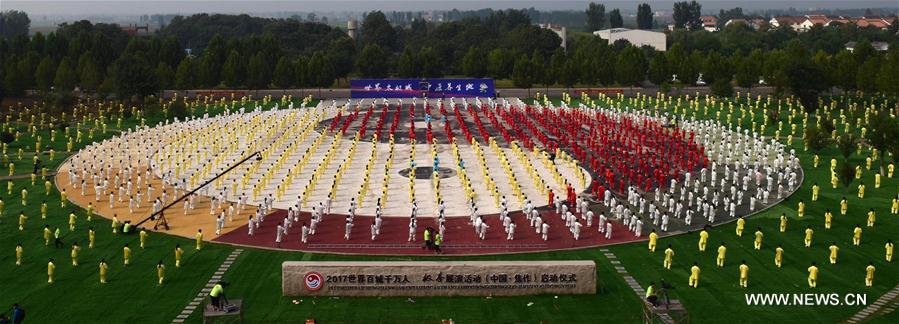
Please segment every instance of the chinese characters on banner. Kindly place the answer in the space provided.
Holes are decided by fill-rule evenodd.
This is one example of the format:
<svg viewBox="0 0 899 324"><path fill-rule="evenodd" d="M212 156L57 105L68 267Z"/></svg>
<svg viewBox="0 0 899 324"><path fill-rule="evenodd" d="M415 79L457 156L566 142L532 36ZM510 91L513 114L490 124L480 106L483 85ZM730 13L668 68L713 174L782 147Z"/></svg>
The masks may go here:
<svg viewBox="0 0 899 324"><path fill-rule="evenodd" d="M352 98L404 98L425 96L438 98L443 97L495 97L494 79L475 79L355 79L350 81Z"/></svg>

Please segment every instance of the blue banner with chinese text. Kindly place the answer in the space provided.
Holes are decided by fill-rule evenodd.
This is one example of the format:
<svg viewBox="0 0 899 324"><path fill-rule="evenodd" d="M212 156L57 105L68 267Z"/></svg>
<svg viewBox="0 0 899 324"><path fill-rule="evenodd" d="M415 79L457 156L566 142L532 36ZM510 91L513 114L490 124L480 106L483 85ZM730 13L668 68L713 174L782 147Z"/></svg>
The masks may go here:
<svg viewBox="0 0 899 324"><path fill-rule="evenodd" d="M485 78L470 78L468 79L358 79L350 80L351 98L397 98L420 97L424 96L436 98L465 97L495 97L494 79Z"/></svg>

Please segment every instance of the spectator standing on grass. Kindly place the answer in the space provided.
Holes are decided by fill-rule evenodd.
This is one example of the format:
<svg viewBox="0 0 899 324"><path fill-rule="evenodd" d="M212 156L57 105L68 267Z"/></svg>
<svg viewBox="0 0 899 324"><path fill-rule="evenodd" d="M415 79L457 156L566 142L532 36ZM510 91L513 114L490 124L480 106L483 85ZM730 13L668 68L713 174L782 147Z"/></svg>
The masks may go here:
<svg viewBox="0 0 899 324"><path fill-rule="evenodd" d="M646 300L651 304L654 306L658 306L658 296L656 295L655 288L655 283L651 282L649 286L647 287L646 292Z"/></svg>
<svg viewBox="0 0 899 324"><path fill-rule="evenodd" d="M24 310L16 303L17 304L13 304L13 307L11 315L11 319L12 323L17 324L19 324L23 322L26 314Z"/></svg>

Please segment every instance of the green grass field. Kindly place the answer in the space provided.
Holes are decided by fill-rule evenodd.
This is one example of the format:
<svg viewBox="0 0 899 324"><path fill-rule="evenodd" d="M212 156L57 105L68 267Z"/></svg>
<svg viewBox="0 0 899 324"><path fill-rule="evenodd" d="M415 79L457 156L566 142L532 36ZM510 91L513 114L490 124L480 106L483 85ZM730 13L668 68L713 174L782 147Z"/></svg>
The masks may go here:
<svg viewBox="0 0 899 324"><path fill-rule="evenodd" d="M451 318L461 323L547 322L552 323L641 322L641 302L597 247L583 250L515 255L455 258L437 257L377 257L332 255L246 249L225 275L228 297L245 299L247 321L255 323L298 322L312 317L326 323L395 323L432 322ZM649 253L644 242L608 247L643 287L662 278L675 286L670 295L683 302L695 322L843 321L863 307L859 306L747 306L743 293L865 293L869 304L899 282L899 268L884 261L884 241L899 238L899 216L889 214L890 198L899 192L899 174L891 179L883 178L880 189L874 189L874 168L864 171L863 180L867 186L865 199L857 199L857 181L830 189L829 160L834 156L844 162L833 143L820 153L819 168L812 167L812 153L802 150L801 117L793 120L800 125L792 144L801 158L806 177L800 189L783 203L748 219L743 238L735 236L733 223L710 230L709 250L698 253L696 233L661 239L656 253ZM137 236L112 235L109 221L98 217L88 224L80 210L76 231L67 231L68 208L61 210L56 190L45 196L41 179L33 188L29 179L16 180L12 195L0 189L5 206L0 226L0 281L3 285L0 303L4 307L18 301L28 312L28 322L170 322L199 291L234 247L209 243L199 252L194 251L192 240L152 233L146 249L139 249ZM391 298L305 298L298 306L292 303L293 298L281 297L280 262L292 260L435 260L596 260L600 285L596 296L463 297ZM77 241L82 247L77 268L71 266L70 246L57 249L44 246L41 230L44 224L61 227L65 244ZM864 229L861 248L851 246L851 233L855 223L863 224L868 207L877 211L877 227ZM33 151L34 139L25 132L26 124L15 124L24 134L9 146L10 156L20 147ZM821 269L817 290L806 287L806 268L815 260ZM688 267L695 261L703 268L699 288L687 288ZM750 267L748 290L737 286L739 261L746 260ZM864 288L864 269L870 259L878 267L874 287ZM728 246L727 265L722 269L715 268L715 250L722 241ZM97 262L103 257L110 263L109 284L99 284ZM662 268L662 251L670 243L676 253L671 271ZM827 261L829 242L835 242L841 247L839 264L830 266ZM184 265L179 270L174 267L173 250L176 243L185 247ZM766 234L761 252L752 248L753 232L759 225ZM157 286L155 266L161 259L168 267L165 284ZM122 246L128 242L133 249L132 266L122 267ZM785 249L784 267L775 268L773 249L780 243ZM807 225L816 230L812 248L802 247L803 232ZM56 284L47 285L47 260L56 259ZM835 212L833 229L824 230L823 209L828 208ZM25 265L15 267L15 244L24 244ZM87 249L87 226L97 229L97 247ZM697 117L727 119L727 108L718 116L716 107L700 113ZM777 232L779 214L786 213L790 219L786 234ZM895 312L873 318L874 322L895 323L899 318ZM849 214L841 217L838 212L841 196L849 198ZM820 201L811 202L811 186L816 181L821 187ZM29 216L23 232L16 229L20 210ZM850 162L862 165L868 149L850 156ZM745 126L763 122L763 113L740 121ZM16 174L30 172L31 162L27 160L16 165ZM800 198L806 202L806 217L797 218L796 209ZM42 199L49 204L48 218L42 221L39 210ZM21 206L20 189L28 188L28 206ZM65 141L58 139L51 144L59 153L65 149ZM187 322L201 322L200 312L194 312ZM769 137L775 134L776 125L770 124L765 132ZM95 140L114 135L113 131L95 135ZM122 126L135 125L138 121L127 118ZM633 99L624 99L627 105L642 105ZM786 125L781 139L784 143L790 128ZM38 135L48 138L48 130L38 130ZM850 132L859 133L859 125L851 125ZM58 165L64 155L58 154L53 166ZM789 112L780 115L785 124ZM712 105L701 99L700 107ZM739 120L738 108L732 122Z"/></svg>

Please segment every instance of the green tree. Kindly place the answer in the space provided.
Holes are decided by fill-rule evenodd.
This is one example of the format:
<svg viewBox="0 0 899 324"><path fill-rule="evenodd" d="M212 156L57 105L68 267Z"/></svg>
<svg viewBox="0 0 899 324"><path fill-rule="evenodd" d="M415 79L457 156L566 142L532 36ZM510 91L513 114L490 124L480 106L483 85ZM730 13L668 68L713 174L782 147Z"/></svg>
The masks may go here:
<svg viewBox="0 0 899 324"><path fill-rule="evenodd" d="M731 64L727 59L717 52L714 51L708 54L703 70L705 80L711 84L711 89L712 93L718 96L727 97L732 96L733 92L732 86L730 84L732 77L732 73L730 69Z"/></svg>
<svg viewBox="0 0 899 324"><path fill-rule="evenodd" d="M833 84L845 91L856 89L856 85L857 79L856 74L859 64L853 56L852 53L845 49L843 49L836 53L831 61L831 65L829 69L829 78Z"/></svg>
<svg viewBox="0 0 899 324"><path fill-rule="evenodd" d="M535 50L531 57L531 62L532 74L534 83L540 83L546 81L546 79L552 79L550 78L546 78L545 76L547 68L545 68L545 58L540 51Z"/></svg>
<svg viewBox="0 0 899 324"><path fill-rule="evenodd" d="M737 84L741 87L750 88L758 83L761 69L763 65L762 61L763 57L763 52L759 49L754 49L749 55L744 57L738 62L734 62L735 73L734 77Z"/></svg>
<svg viewBox="0 0 899 324"><path fill-rule="evenodd" d="M577 82L579 74L577 63L569 59L564 62L563 66L559 75L559 82L567 88L571 88Z"/></svg>
<svg viewBox="0 0 899 324"><path fill-rule="evenodd" d="M495 48L489 52L487 62L488 60L488 67L489 75L495 78L508 78L511 72L513 64L514 63L510 51L502 48Z"/></svg>
<svg viewBox="0 0 899 324"><path fill-rule="evenodd" d="M810 149L816 154L817 154L823 149L827 146L829 135L827 132L820 128L816 124L812 123L805 127L804 136L805 145Z"/></svg>
<svg viewBox="0 0 899 324"><path fill-rule="evenodd" d="M388 49L393 49L397 44L397 39L396 30L391 26L382 11L373 11L368 13L365 16L361 25L361 41L367 47L370 45L378 45Z"/></svg>
<svg viewBox="0 0 899 324"><path fill-rule="evenodd" d="M132 54L124 54L117 59L113 64L112 79L114 90L121 98L131 98L137 95L137 100L141 101L144 96L155 93L159 88L153 69L148 61L142 55Z"/></svg>
<svg viewBox="0 0 899 324"><path fill-rule="evenodd" d="M348 37L343 37L332 40L329 44L327 52L330 59L334 66L334 70L336 78L345 78L353 71L356 52L355 41Z"/></svg>
<svg viewBox="0 0 899 324"><path fill-rule="evenodd" d="M77 76L74 69L73 65L71 61L68 57L64 57L61 61L57 69L54 80L54 83L56 90L64 92L72 91L76 85L77 81Z"/></svg>
<svg viewBox="0 0 899 324"><path fill-rule="evenodd" d="M216 58L211 54L207 53L208 54L201 55L197 64L197 86L204 87L215 87L221 82L219 70L219 66L216 62Z"/></svg>
<svg viewBox="0 0 899 324"><path fill-rule="evenodd" d="M231 50L223 64L221 74L222 81L226 86L234 88L239 86L243 83L244 69L244 64L239 53L235 50Z"/></svg>
<svg viewBox="0 0 899 324"><path fill-rule="evenodd" d="M882 67L880 57L876 56L872 56L859 66L856 78L856 88L867 93L874 93L877 89L877 75ZM894 81L899 82L899 79Z"/></svg>
<svg viewBox="0 0 899 324"><path fill-rule="evenodd" d="M83 60L79 59L79 65L77 71L79 75L79 83L83 91L84 90L90 90L94 91L97 90L103 79L103 72L94 61L91 57L87 57Z"/></svg>
<svg viewBox="0 0 899 324"><path fill-rule="evenodd" d="M675 28L685 28L691 30L697 30L702 27L701 14L701 5L695 1L688 2L682 1L674 3L672 16L674 21Z"/></svg>
<svg viewBox="0 0 899 324"><path fill-rule="evenodd" d="M669 81L670 75L666 58L666 56L658 52L652 59L649 64L648 73L648 77L649 81L656 85L660 86Z"/></svg>
<svg viewBox="0 0 899 324"><path fill-rule="evenodd" d="M531 88L534 82L533 70L531 61L527 55L522 54L515 62L512 73L512 79L513 83L516 87L523 88Z"/></svg>
<svg viewBox="0 0 899 324"><path fill-rule="evenodd" d="M603 4L599 4L592 2L588 4L588 6L585 12L586 16L586 23L587 31L590 32L603 29L605 20L605 7Z"/></svg>
<svg viewBox="0 0 899 324"><path fill-rule="evenodd" d="M364 47L358 58L357 57L356 66L362 77L371 78L382 78L387 76L388 67L385 61L386 56L380 45L374 43L370 43Z"/></svg>
<svg viewBox="0 0 899 324"><path fill-rule="evenodd" d="M5 95L10 96L19 96L23 95L25 89L23 80L25 75L18 69L20 64L16 64L12 59L5 65L4 71L9 71L4 73L3 74L3 84Z"/></svg>
<svg viewBox="0 0 899 324"><path fill-rule="evenodd" d="M887 54L884 60L884 63L877 76L877 81L878 89L884 93L894 95L899 95L899 82L895 82L899 79L899 48L892 48Z"/></svg>
<svg viewBox="0 0 899 324"><path fill-rule="evenodd" d="M260 89L267 88L271 80L270 68L261 52L251 56L247 69L247 85L252 89Z"/></svg>
<svg viewBox="0 0 899 324"><path fill-rule="evenodd" d="M285 57L281 57L275 67L274 73L272 79L274 85L278 88L284 89L289 88L294 85L295 76L295 72L293 70L293 65L290 60Z"/></svg>
<svg viewBox="0 0 899 324"><path fill-rule="evenodd" d="M56 65L54 61L51 57L47 56L39 64L35 73L35 78L37 85L38 89L42 91L49 91L53 84L56 72Z"/></svg>
<svg viewBox="0 0 899 324"><path fill-rule="evenodd" d="M310 85L320 88L326 87L330 87L335 78L335 74L333 66L329 58L324 55L321 51L316 51L308 62L308 74ZM363 50L363 54L360 57L365 55ZM386 68L384 72L386 76Z"/></svg>
<svg viewBox="0 0 899 324"><path fill-rule="evenodd" d="M16 10L0 11L0 38L12 39L17 36L27 36L30 26L30 20L26 12Z"/></svg>
<svg viewBox="0 0 899 324"><path fill-rule="evenodd" d="M486 75L486 61L484 55L480 49L480 48L476 46L471 46L463 57L463 72L466 76L479 78Z"/></svg>
<svg viewBox="0 0 899 324"><path fill-rule="evenodd" d="M423 77L438 77L442 76L441 68L442 64L440 63L439 58L433 48L429 47L423 47L419 52L416 59L420 68L421 73Z"/></svg>
<svg viewBox="0 0 899 324"><path fill-rule="evenodd" d="M412 78L421 76L421 71L419 65L419 63L416 58L416 54L410 46L406 46L402 53L397 60L397 64L396 68L398 77L407 78Z"/></svg>
<svg viewBox="0 0 899 324"><path fill-rule="evenodd" d="M609 18L610 28L619 28L623 27L623 18L621 14L619 9L616 8L609 12Z"/></svg>
<svg viewBox="0 0 899 324"><path fill-rule="evenodd" d="M303 88L313 86L312 78L309 74L308 61L306 57L299 57L294 66L295 80L297 87Z"/></svg>
<svg viewBox="0 0 899 324"><path fill-rule="evenodd" d="M645 3L638 5L637 12L637 16L636 20L638 29L652 29L653 25L653 13L649 4Z"/></svg>
<svg viewBox="0 0 899 324"><path fill-rule="evenodd" d="M163 90L170 89L174 86L175 82L175 72L166 62L160 61L157 65L155 71L154 71L156 79L158 82L159 88Z"/></svg>
<svg viewBox="0 0 899 324"><path fill-rule="evenodd" d="M179 64L176 71L175 82L175 88L184 90L188 89L192 89L196 86L196 82L194 68L191 59L185 57Z"/></svg>
<svg viewBox="0 0 899 324"><path fill-rule="evenodd" d="M852 134L842 134L837 140L837 147L842 155L844 160L848 160L849 156L855 151L856 145L856 140Z"/></svg>
<svg viewBox="0 0 899 324"><path fill-rule="evenodd" d="M629 45L619 53L616 63L615 72L618 81L621 85L632 86L638 85L645 80L647 68L647 63L642 51L636 47Z"/></svg>
<svg viewBox="0 0 899 324"><path fill-rule="evenodd" d="M872 115L869 125L869 130L866 135L869 144L878 150L880 163L880 173L884 175L884 164L886 152L895 152L899 146L899 119L891 116L887 110L882 110ZM894 156L894 159L898 158Z"/></svg>

